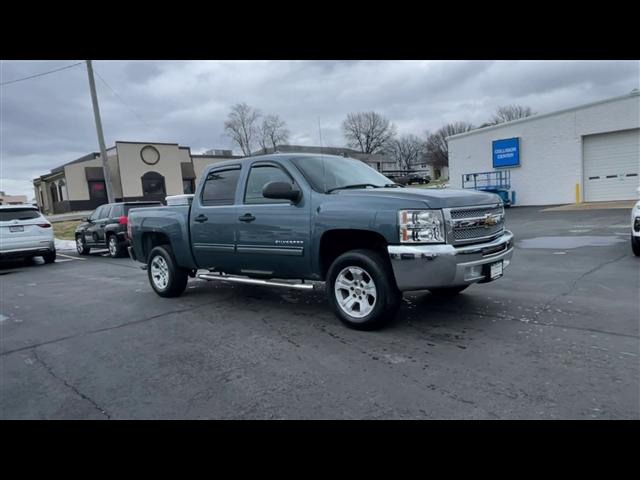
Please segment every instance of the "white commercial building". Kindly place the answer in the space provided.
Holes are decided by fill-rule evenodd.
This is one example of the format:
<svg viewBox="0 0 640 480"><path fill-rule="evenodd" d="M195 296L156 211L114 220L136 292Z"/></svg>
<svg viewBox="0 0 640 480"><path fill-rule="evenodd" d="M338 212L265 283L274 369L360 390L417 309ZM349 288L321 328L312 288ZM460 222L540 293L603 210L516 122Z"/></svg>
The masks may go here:
<svg viewBox="0 0 640 480"><path fill-rule="evenodd" d="M448 137L450 182L452 188L461 188L463 175L480 172L509 170L511 190L516 192L516 205L544 205L599 201L636 199L640 178L640 92L635 90L630 94L550 113L537 115Z"/></svg>

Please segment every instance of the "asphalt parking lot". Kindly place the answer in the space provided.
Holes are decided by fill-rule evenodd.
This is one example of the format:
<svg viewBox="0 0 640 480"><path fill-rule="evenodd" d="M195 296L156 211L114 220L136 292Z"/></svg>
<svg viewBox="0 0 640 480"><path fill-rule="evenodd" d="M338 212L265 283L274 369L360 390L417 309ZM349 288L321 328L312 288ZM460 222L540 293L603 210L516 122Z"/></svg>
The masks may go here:
<svg viewBox="0 0 640 480"><path fill-rule="evenodd" d="M377 419L405 418L418 419L640 419L640 259L630 253L628 210L550 211L529 207L507 210L507 225L517 237L513 262L499 281L469 288L453 300L437 300L426 292L406 295L397 322L377 333L347 330L329 310L322 291L311 293L191 280L183 297L163 300L152 292L145 273L127 259L112 259L97 253L83 258L67 251L54 265L5 264L0 267L1 296L0 335L0 417L4 419L205 419L296 419L300 418Z"/></svg>

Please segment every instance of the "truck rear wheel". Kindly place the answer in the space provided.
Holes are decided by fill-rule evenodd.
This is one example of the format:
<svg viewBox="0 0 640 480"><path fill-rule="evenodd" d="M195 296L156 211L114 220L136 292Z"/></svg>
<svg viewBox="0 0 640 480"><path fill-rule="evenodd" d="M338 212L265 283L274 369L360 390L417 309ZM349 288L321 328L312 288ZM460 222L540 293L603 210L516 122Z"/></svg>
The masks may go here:
<svg viewBox="0 0 640 480"><path fill-rule="evenodd" d="M153 248L150 253L148 259L147 269L149 281L152 287L157 294L162 297L175 297L181 295L186 288L188 280L188 271L178 266L176 261L169 246L165 245Z"/></svg>
<svg viewBox="0 0 640 480"><path fill-rule="evenodd" d="M328 272L326 285L328 298L335 313L342 322L349 327L360 330L372 330L380 328L391 321L395 316L400 306L402 294L397 288L389 262L376 252L369 250L353 250L340 255L331 265Z"/></svg>

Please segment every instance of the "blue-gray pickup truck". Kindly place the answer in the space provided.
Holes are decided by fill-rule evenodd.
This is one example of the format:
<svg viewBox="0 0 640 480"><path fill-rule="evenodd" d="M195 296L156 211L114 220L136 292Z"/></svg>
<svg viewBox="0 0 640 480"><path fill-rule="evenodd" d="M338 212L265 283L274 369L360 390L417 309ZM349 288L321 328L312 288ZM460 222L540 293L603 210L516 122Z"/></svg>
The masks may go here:
<svg viewBox="0 0 640 480"><path fill-rule="evenodd" d="M131 210L128 223L131 258L145 264L151 286L159 296L171 297L183 294L189 277L310 290L315 285L304 281L324 281L329 302L339 319L349 327L374 330L395 317L405 291L428 290L437 295L454 295L475 283L489 282L501 277L513 254L513 234L505 229L504 206L496 194L466 190L403 188L359 160L336 156L292 153L259 156L209 165L201 178L195 194L185 204Z"/></svg>

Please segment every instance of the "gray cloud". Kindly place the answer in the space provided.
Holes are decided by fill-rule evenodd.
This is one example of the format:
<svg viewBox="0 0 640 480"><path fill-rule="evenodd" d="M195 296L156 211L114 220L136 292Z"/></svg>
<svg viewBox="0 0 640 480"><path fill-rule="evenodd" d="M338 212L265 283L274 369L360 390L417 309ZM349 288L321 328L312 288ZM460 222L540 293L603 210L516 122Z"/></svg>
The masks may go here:
<svg viewBox="0 0 640 480"><path fill-rule="evenodd" d="M100 79L96 79L107 145L122 140L179 142L197 152L210 148L233 148L223 129L224 120L231 104L244 101L268 113L277 113L286 120L292 135L292 143L315 144L319 142L318 119L321 123L323 143L327 145L344 145L339 125L349 111L376 110L389 117L402 133L423 134L451 121L464 120L479 124L487 120L496 107L509 103L522 103L541 113L627 93L640 85L640 63L636 61L346 61L139 61L135 62L95 61L94 68L140 118L124 105ZM98 149L85 67L81 65L54 74L5 86L0 89L0 190L33 196L31 180L55 167ZM0 76L2 82L63 66L74 62L1 61Z"/></svg>

